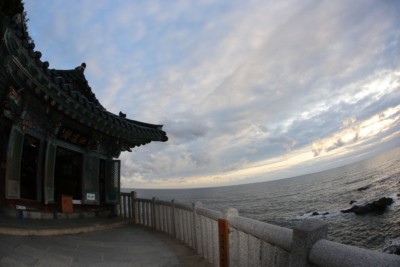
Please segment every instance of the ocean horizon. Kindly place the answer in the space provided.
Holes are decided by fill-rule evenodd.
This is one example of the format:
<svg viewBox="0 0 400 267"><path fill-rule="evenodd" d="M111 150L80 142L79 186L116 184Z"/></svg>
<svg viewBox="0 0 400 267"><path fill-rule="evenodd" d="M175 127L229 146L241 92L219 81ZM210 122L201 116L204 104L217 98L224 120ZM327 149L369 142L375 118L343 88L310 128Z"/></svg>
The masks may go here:
<svg viewBox="0 0 400 267"><path fill-rule="evenodd" d="M399 188L400 178L400 148L396 148L382 154L344 166L320 172L283 179L247 184L216 187L184 189L142 189L122 188L123 192L136 191L140 198L156 198L167 201L173 200L177 202L189 204L201 201L206 209L223 210L229 208L236 208L242 216L285 227L291 228L297 223L306 218L316 218L328 222L328 239L342 243L381 251L390 242L400 240L400 192ZM348 209L355 205L364 205L384 197L391 198L394 202L382 213L371 213L363 215L357 215L353 213L344 213L340 211Z"/></svg>

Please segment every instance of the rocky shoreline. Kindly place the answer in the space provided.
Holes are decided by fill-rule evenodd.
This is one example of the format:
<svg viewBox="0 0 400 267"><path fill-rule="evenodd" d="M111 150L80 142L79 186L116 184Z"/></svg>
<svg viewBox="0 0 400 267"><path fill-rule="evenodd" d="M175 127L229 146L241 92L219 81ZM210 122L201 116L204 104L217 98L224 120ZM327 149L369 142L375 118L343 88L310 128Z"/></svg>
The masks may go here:
<svg viewBox="0 0 400 267"><path fill-rule="evenodd" d="M348 209L342 210L340 211L343 213L348 213L352 212L356 214L357 215L361 215L371 213L381 214L386 211L387 206L388 206L395 202L392 198L388 197L383 197L379 199L370 203L368 203L364 205L355 205ZM351 201L350 204L356 203L356 201Z"/></svg>

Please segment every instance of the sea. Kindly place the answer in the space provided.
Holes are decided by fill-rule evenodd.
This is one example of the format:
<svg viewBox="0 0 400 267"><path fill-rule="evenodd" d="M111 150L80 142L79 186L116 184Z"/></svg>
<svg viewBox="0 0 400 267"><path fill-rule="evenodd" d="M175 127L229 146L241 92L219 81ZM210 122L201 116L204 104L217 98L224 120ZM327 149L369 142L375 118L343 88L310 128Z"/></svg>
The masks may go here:
<svg viewBox="0 0 400 267"><path fill-rule="evenodd" d="M206 209L223 210L229 208L236 208L242 216L285 227L292 228L303 219L310 218L316 218L326 222L328 226L328 239L337 242L380 251L384 251L390 245L396 244L400 246L400 147L383 154L355 163L326 171L284 179L251 184L221 187L192 189L168 189L164 190L142 189L125 189L124 191L136 191L141 198L149 198L156 197L163 200L174 200L178 202L189 204L200 201ZM347 209L354 205L362 205L377 200L383 197L391 197L394 201L382 214L374 213L359 215L352 213L342 213L341 210ZM350 204L351 200L356 203Z"/></svg>

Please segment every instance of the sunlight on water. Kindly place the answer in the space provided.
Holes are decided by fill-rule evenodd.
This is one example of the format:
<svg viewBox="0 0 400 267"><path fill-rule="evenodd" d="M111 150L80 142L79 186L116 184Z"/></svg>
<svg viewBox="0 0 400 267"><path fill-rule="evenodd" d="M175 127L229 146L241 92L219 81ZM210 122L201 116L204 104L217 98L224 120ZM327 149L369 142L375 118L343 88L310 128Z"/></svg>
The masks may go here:
<svg viewBox="0 0 400 267"><path fill-rule="evenodd" d="M231 207L238 209L240 215L262 221L286 227L292 227L302 219L313 217L326 221L328 225L328 239L339 242L374 249L382 249L385 244L385 240L400 238L400 188L400 149L396 149L379 156L350 165L318 173L287 179L254 184L214 188L169 190L137 190L139 197L149 198L155 196L164 200L173 200L184 203L192 203L200 200L205 207L217 210L221 210ZM355 201L354 205L366 204L382 197L391 197L395 202L382 214L356 215L352 213L342 213L341 210L351 208L350 201Z"/></svg>

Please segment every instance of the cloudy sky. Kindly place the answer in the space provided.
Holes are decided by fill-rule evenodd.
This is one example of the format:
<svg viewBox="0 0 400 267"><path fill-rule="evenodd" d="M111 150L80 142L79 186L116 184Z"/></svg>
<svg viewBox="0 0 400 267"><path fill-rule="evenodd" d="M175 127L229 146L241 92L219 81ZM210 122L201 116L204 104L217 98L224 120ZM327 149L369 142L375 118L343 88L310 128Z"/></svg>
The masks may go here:
<svg viewBox="0 0 400 267"><path fill-rule="evenodd" d="M400 0L353 0L323 1L319 0L279 1L162 0L158 1L88 0L25 0L29 31L39 51L43 54L42 60L50 61L50 68L71 69L86 61L86 77L100 102L112 113L124 112L131 119L163 125L170 139L165 143L153 142L130 153L122 153L122 187L151 188L179 188L216 186L264 181L319 171L342 165L400 146Z"/></svg>

